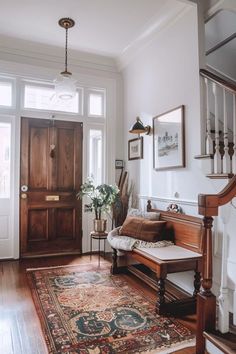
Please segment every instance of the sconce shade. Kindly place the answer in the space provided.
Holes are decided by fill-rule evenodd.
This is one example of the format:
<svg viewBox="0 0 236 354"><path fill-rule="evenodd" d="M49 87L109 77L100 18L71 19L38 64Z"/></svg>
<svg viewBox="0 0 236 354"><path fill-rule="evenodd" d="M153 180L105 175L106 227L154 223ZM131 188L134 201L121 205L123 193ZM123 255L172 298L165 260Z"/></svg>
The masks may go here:
<svg viewBox="0 0 236 354"><path fill-rule="evenodd" d="M142 122L138 116L136 119L136 121L131 127L129 131L130 133L137 134L145 134L143 133L149 134L151 129L152 128L148 125L149 126L144 126Z"/></svg>

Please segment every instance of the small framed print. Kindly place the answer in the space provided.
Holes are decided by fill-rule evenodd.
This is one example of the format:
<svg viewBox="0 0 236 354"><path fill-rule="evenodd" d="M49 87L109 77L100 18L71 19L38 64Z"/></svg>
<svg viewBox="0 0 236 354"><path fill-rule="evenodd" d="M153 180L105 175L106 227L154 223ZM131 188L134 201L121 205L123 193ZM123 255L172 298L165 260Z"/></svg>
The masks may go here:
<svg viewBox="0 0 236 354"><path fill-rule="evenodd" d="M128 143L128 160L132 160L141 159L143 158L143 137L139 137L139 138L129 140Z"/></svg>
<svg viewBox="0 0 236 354"><path fill-rule="evenodd" d="M184 106L182 105L180 106L160 115L153 118L153 166L155 170L167 170L185 167L185 145L184 122Z"/></svg>

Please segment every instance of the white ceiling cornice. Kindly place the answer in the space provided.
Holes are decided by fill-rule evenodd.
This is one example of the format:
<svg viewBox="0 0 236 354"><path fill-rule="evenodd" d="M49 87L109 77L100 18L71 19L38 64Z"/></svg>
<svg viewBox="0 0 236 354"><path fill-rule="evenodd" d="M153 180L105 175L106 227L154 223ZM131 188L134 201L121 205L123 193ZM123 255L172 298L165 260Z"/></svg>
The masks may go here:
<svg viewBox="0 0 236 354"><path fill-rule="evenodd" d="M125 48L123 52L117 59L117 66L120 71L124 69L138 54L140 50L142 50L159 35L159 33L167 28L173 24L187 11L188 11L190 7L194 6L194 4L187 6L185 1L181 2L181 1L174 4L166 3L160 10L160 11L156 17L156 22L153 17L152 21L152 25L147 29L126 48Z"/></svg>
<svg viewBox="0 0 236 354"><path fill-rule="evenodd" d="M207 10L205 14L205 18L206 22L208 20L220 11L223 10L228 10L235 11L236 13L236 0L219 0L219 1Z"/></svg>
<svg viewBox="0 0 236 354"><path fill-rule="evenodd" d="M0 59L29 64L32 65L36 65L57 68L62 71L64 68L64 49L57 47L28 41L4 36L0 36ZM71 71L77 70L82 67L88 69L93 69L117 73L117 66L114 58L95 54L82 52L70 49L68 57L68 66Z"/></svg>

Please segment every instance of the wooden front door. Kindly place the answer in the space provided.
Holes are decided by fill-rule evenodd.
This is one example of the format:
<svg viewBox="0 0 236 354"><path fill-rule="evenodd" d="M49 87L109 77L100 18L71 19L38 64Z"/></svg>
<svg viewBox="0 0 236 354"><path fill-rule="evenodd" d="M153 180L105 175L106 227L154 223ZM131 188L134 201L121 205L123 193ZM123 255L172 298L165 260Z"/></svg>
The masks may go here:
<svg viewBox="0 0 236 354"><path fill-rule="evenodd" d="M21 125L21 151L20 216L20 230L21 256L26 256L46 254L81 253L82 249L82 206L81 201L76 199L76 195L82 182L82 123L40 119L22 118Z"/></svg>

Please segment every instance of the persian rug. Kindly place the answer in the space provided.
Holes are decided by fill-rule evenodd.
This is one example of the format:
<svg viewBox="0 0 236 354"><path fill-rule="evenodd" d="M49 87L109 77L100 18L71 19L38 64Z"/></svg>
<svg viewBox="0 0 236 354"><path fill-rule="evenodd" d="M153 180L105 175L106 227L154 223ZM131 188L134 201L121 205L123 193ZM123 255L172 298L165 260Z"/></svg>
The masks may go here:
<svg viewBox="0 0 236 354"><path fill-rule="evenodd" d="M155 312L155 303L146 298L144 294L130 285L120 275L110 276L108 268L103 266L99 270L88 265L78 265L28 270L28 277L35 304L42 326L48 349L50 354L97 354L130 353L171 353L182 348L194 345L194 337L191 332L176 320L159 316Z"/></svg>

